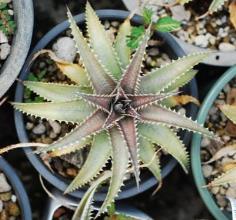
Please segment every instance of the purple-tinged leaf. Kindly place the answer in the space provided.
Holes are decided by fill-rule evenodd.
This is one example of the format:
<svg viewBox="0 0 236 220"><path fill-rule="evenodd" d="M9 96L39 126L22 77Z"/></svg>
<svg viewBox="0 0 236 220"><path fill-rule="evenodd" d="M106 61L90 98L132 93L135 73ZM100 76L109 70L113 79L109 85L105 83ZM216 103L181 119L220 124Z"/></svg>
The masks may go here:
<svg viewBox="0 0 236 220"><path fill-rule="evenodd" d="M76 144L80 142L82 138L84 138L96 133L102 130L106 119L107 115L106 113L100 110L96 110L94 113L72 131L62 138L55 142L50 145L47 148L39 149L38 152L47 152L62 148L71 146Z"/></svg>
<svg viewBox="0 0 236 220"><path fill-rule="evenodd" d="M121 129L124 138L128 147L131 158L132 164L134 168L134 173L137 185L139 188L139 184L140 178L139 179L140 172L139 168L138 147L137 134L136 123L136 119L131 117L127 117L124 119L119 121L118 123Z"/></svg>
<svg viewBox="0 0 236 220"><path fill-rule="evenodd" d="M139 111L140 117L140 119L146 122L153 123L158 123L166 125L184 129L194 132L199 133L212 138L216 138L214 134L202 126L198 124L190 119L182 115L170 110L164 108L159 106L150 106L146 108Z"/></svg>
<svg viewBox="0 0 236 220"><path fill-rule="evenodd" d="M115 111L111 111L108 116L103 126L104 128L108 128L114 125L117 121L121 120L124 116L122 116L118 115Z"/></svg>
<svg viewBox="0 0 236 220"><path fill-rule="evenodd" d="M124 73L120 82L120 85L126 93L127 94L135 94L136 91L138 87L141 69L144 56L146 49L147 43L149 39L150 35L150 27L149 27L144 36L144 38L139 47L135 53L130 63Z"/></svg>
<svg viewBox="0 0 236 220"><path fill-rule="evenodd" d="M139 109L143 107L147 107L147 106L159 101L163 100L164 99L174 95L178 93L176 92L177 93L172 93L154 94L132 95L128 95L128 97L132 102L132 104L131 104L134 109Z"/></svg>
<svg viewBox="0 0 236 220"><path fill-rule="evenodd" d="M111 96L107 95L95 95L91 94L77 93L77 96L81 97L85 100L100 108L101 108L107 112L111 111L110 110L110 106L112 98L115 98L115 95Z"/></svg>

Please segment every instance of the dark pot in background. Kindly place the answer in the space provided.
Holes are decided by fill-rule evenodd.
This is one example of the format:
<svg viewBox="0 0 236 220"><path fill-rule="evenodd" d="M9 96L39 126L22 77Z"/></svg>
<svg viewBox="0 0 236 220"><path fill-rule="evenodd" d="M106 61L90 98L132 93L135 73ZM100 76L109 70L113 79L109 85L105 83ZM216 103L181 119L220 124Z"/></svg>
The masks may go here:
<svg viewBox="0 0 236 220"><path fill-rule="evenodd" d="M25 150L26 155L37 171L49 182L57 188L64 192L69 183L69 181L62 177L57 174L51 172L38 156L32 153L33 149L29 148ZM50 43L54 41L61 33L67 29L69 24L66 21L56 26L41 39L33 50L26 62L21 73L20 80L25 80L26 79L30 69L29 65L31 60L34 53L46 47ZM147 190L156 185L157 183L156 179L153 176L146 172L142 172L141 177L140 187L138 191L135 180L130 180L122 189L122 191L117 199L118 200L128 198L134 196ZM185 55L183 51L171 36L170 34L166 33L155 33L156 36L163 39L165 42L163 49L169 54L172 59ZM117 10L98 10L97 13L101 20L117 20L122 21L129 16L129 12ZM29 142L26 131L22 113L18 112L15 112L15 122L18 136L21 142ZM162 174L164 178L167 175L172 171L175 166L177 162L173 158L169 157L165 165L163 165ZM184 92L197 98L198 94L196 82L197 81L193 80L188 85L183 88ZM15 102L23 102L24 89L21 83L18 83L15 95ZM95 201L103 201L106 195L107 189L103 187L100 191L95 194ZM196 105L191 104L187 106L187 115L195 118L197 110ZM80 198L84 195L85 189L80 189L70 194L75 197ZM75 16L76 22L80 25L84 24L84 13L79 15ZM190 142L190 134L186 132L181 134L186 145ZM137 25L142 23L141 17L136 16L132 19L132 23Z"/></svg>
<svg viewBox="0 0 236 220"><path fill-rule="evenodd" d="M79 203L79 202L72 198L64 196L61 192L53 188L52 193L54 197L55 195L55 199L49 199L45 208L45 213L43 219L44 220L53 220L53 216L56 210L61 207L69 206L74 209L76 209L76 205L80 204ZM140 210L132 206L130 206L127 204L121 203L123 204L120 203L116 204L116 209L117 213L122 214L124 214L139 220L153 220L151 217L144 213ZM97 210L96 206L95 209Z"/></svg>
<svg viewBox="0 0 236 220"><path fill-rule="evenodd" d="M33 30L34 16L33 5L32 0L14 0L13 3L14 12L14 16L16 23L17 28L14 36L11 48L10 54L1 69L0 76L0 99L4 94L8 90L15 80L21 69L24 63L28 53L30 47L32 34Z"/></svg>
<svg viewBox="0 0 236 220"><path fill-rule="evenodd" d="M230 214L229 212L224 212L219 208L210 192L206 187L201 187L207 184L205 179L203 175L201 163L201 142L202 136L197 134L194 134L192 142L191 151L191 159L193 175L194 177L195 183L200 194L205 204L213 216L218 220L224 220L231 219ZM205 121L209 111L211 108L215 100L218 96L219 94L228 82L236 76L236 67L234 66L224 73L224 75L216 82L207 95L202 105L198 115L197 120L200 124L204 124Z"/></svg>
<svg viewBox="0 0 236 220"><path fill-rule="evenodd" d="M216 50L214 54L213 54L207 59L202 62L202 63L215 66L231 66L235 64L236 64L236 51L228 52L224 52L217 50ZM177 37L173 36L174 38L184 51L186 54L190 54L196 52L203 52L208 50L209 49L202 48L186 42L182 40ZM123 4L125 5L128 10L132 11L138 8L138 0L122 0Z"/></svg>
<svg viewBox="0 0 236 220"><path fill-rule="evenodd" d="M0 156L0 171L2 171L6 176L8 180L10 185L11 185L13 190L16 195L18 203L19 203L22 219L23 220L31 220L32 218L32 214L30 205L28 197L24 187L22 183L14 170L3 157Z"/></svg>

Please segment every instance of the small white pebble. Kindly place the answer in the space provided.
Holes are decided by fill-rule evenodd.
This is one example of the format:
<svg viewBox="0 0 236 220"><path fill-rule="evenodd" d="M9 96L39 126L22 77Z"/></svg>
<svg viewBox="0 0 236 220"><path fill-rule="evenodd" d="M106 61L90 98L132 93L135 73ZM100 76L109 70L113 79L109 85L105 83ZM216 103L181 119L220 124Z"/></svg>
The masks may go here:
<svg viewBox="0 0 236 220"><path fill-rule="evenodd" d="M14 203L16 203L17 199L18 198L14 195L11 196L11 201Z"/></svg>
<svg viewBox="0 0 236 220"><path fill-rule="evenodd" d="M72 63L75 58L77 52L74 41L72 38L68 37L62 37L58 39L57 42L53 44L52 48L55 53L58 57L59 58Z"/></svg>
<svg viewBox="0 0 236 220"><path fill-rule="evenodd" d="M203 175L207 178L208 177L212 175L213 168L211 168L213 167L209 165L206 165L202 166Z"/></svg>
<svg viewBox="0 0 236 220"><path fill-rule="evenodd" d="M219 48L220 51L226 52L235 51L236 49L236 48L233 44L222 42L224 43L220 43Z"/></svg>
<svg viewBox="0 0 236 220"><path fill-rule="evenodd" d="M204 48L207 47L209 42L208 41L207 37L204 35L200 35L195 38L195 43L196 45Z"/></svg>
<svg viewBox="0 0 236 220"><path fill-rule="evenodd" d="M203 147L207 147L210 143L210 140L208 138L204 137L201 142L201 146Z"/></svg>
<svg viewBox="0 0 236 220"><path fill-rule="evenodd" d="M14 11L10 9L9 8L8 13L9 15L13 16L14 15Z"/></svg>
<svg viewBox="0 0 236 220"><path fill-rule="evenodd" d="M1 30L0 33L0 44L5 43L9 42L8 41L7 37Z"/></svg>

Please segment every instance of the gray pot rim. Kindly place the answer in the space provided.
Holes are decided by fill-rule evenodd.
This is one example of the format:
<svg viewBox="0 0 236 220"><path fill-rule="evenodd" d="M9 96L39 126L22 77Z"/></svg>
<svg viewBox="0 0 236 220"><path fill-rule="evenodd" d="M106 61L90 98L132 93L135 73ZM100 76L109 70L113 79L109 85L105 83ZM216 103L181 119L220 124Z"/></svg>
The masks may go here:
<svg viewBox="0 0 236 220"><path fill-rule="evenodd" d="M236 51L226 52L222 52L218 50L214 50L213 52L214 52L210 57L202 62L203 63L208 65L221 66L231 66L236 64ZM209 49L201 48L197 46L190 44L182 40L175 36L173 36L177 43L179 44L186 54L189 54L199 52L203 52L210 51ZM129 11L133 11L137 6L137 0L122 0L122 1L125 6Z"/></svg>
<svg viewBox="0 0 236 220"><path fill-rule="evenodd" d="M14 16L16 23L17 28L13 38L13 42L12 42L10 55L9 55L1 69L0 74L0 98L2 97L14 82L22 67L27 56L30 47L32 36L33 30L34 16L33 5L32 0L13 0Z"/></svg>

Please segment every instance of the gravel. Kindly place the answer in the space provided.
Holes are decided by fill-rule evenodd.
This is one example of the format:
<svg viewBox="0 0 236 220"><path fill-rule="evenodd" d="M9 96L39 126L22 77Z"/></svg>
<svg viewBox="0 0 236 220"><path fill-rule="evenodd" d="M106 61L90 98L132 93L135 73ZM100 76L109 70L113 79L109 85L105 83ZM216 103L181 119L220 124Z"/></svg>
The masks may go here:
<svg viewBox="0 0 236 220"><path fill-rule="evenodd" d="M234 77L224 88L218 96L213 105L209 111L206 123L206 127L209 127L212 131L216 133L224 143L222 147L222 145L207 138L203 138L201 144L201 154L202 162L208 161L218 151L223 147L230 145L236 143L236 126L222 114L217 106L220 104L232 104L236 103L235 101L236 87L236 80ZM227 166L231 165L235 162L236 156L236 152L232 152L209 164L202 164L202 170L207 182L211 181L218 176L222 174L225 170L226 172ZM229 196L236 199L236 186L232 184L227 184L221 186L213 187L209 188L210 192L214 195L215 200L221 209L231 211L231 207L229 202L226 197Z"/></svg>
<svg viewBox="0 0 236 220"><path fill-rule="evenodd" d="M181 21L182 25L181 29L173 33L175 35L182 40L188 43L204 48L218 49L225 52L232 51L236 51L236 31L231 23L229 18L228 7L232 0L226 1L225 5L217 12L211 15L209 15L200 20L196 19L198 17L204 14L209 6L212 0L194 0L185 6L179 5L168 8L155 4L157 1L150 1L149 7L153 8L153 10L157 12L157 17L171 16L177 20Z"/></svg>
<svg viewBox="0 0 236 220"><path fill-rule="evenodd" d="M19 220L21 219L20 216L21 215L19 206L17 202L17 198L12 189L12 188L8 182L8 181L4 173L0 173L0 219L3 220Z"/></svg>

